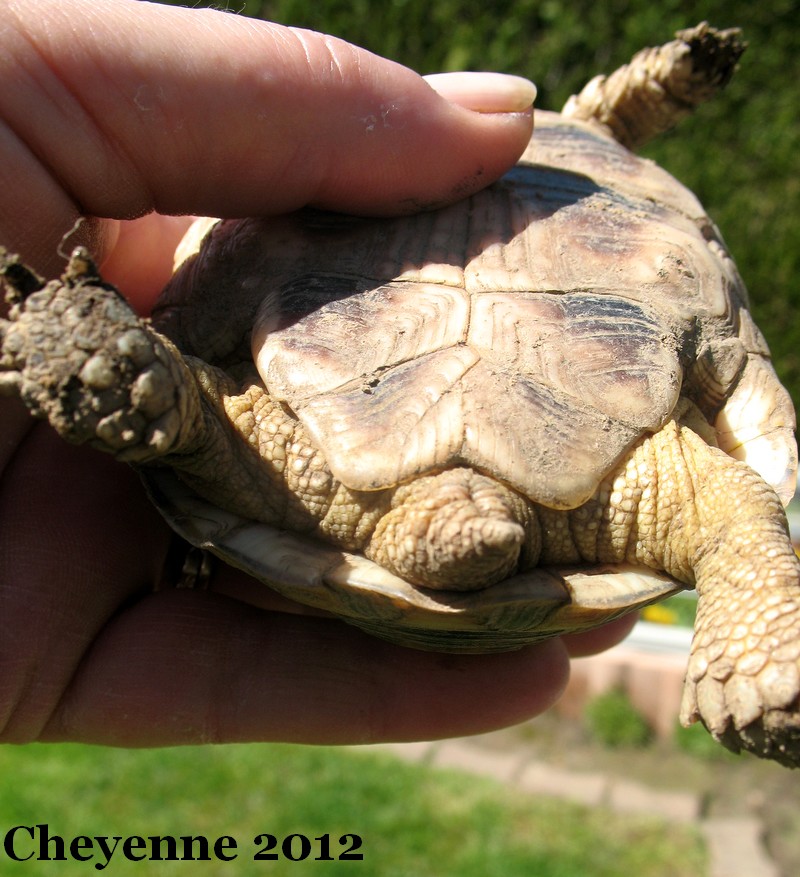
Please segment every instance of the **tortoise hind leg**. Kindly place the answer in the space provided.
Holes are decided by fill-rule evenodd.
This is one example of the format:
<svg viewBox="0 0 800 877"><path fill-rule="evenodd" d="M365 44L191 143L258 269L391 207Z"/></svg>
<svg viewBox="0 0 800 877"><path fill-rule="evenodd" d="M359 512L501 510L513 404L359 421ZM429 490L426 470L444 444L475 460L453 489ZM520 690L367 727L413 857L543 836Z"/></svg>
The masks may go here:
<svg viewBox="0 0 800 877"><path fill-rule="evenodd" d="M598 76L591 80L578 95L570 98L562 111L563 116L598 123L608 129L618 142L630 149L637 149L672 127L689 114L701 103L709 99L728 82L745 47L737 29L719 31L703 23L694 28L678 32L675 40L660 47L645 49L635 55L629 64L623 66L609 76Z"/></svg>
<svg viewBox="0 0 800 877"><path fill-rule="evenodd" d="M466 468L460 468L417 479L394 491L391 509L378 523L365 549L366 556L412 584L434 589L457 590L479 590L506 578L520 567L534 566L538 558L540 533L533 505L522 497L495 480Z"/></svg>

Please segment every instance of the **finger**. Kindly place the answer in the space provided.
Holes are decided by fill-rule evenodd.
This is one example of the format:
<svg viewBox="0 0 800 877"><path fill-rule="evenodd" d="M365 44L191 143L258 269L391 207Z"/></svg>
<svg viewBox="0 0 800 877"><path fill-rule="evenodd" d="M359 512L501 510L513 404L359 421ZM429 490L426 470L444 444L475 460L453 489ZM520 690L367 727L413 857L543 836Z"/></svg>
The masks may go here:
<svg viewBox="0 0 800 877"><path fill-rule="evenodd" d="M257 579L247 575L243 572L230 566L217 558L211 558L213 572L208 588L216 594L225 596L260 609L274 612L317 617L333 618L333 613L289 599Z"/></svg>
<svg viewBox="0 0 800 877"><path fill-rule="evenodd" d="M51 713L98 632L129 601L152 589L161 573L170 537L169 531L147 499L135 472L106 456L86 448L66 445L46 424L38 422L8 460L0 480L0 612L4 629L0 642L0 731L5 742L34 738Z"/></svg>
<svg viewBox="0 0 800 877"><path fill-rule="evenodd" d="M637 613L632 613L602 626L582 633L568 635L562 638L565 645L571 657L585 657L599 653L618 644L627 637L638 619Z"/></svg>
<svg viewBox="0 0 800 877"><path fill-rule="evenodd" d="M138 313L147 315L173 272L175 250L194 218L190 216L167 216L156 213L150 213L140 219L110 223L107 249L110 255L102 263L101 270L104 278L122 290Z"/></svg>
<svg viewBox="0 0 800 877"><path fill-rule="evenodd" d="M0 664L4 672L0 710L2 740L69 739L129 745L155 745L207 740L288 740L336 743L429 738L477 732L521 721L547 708L561 694L567 674L566 652L557 641L506 655L454 657L407 650L381 642L335 620L264 611L217 593L176 590L149 593L163 566L168 540L167 530L148 503L133 472L97 452L64 444L45 424L38 424L10 460L0 483L0 578L0 604L5 633L0 642ZM219 578L233 587L238 574L223 567Z"/></svg>
<svg viewBox="0 0 800 877"><path fill-rule="evenodd" d="M383 213L418 209L462 196L494 179L518 158L530 134L531 114L515 105L509 113L480 114L445 100L413 72L332 38L209 10L193 10L127 0L43 0L34 8L24 4L5 7L6 27L0 69L6 86L0 93L0 115L7 125L0 134L6 213L0 225L3 240L25 254L42 273L53 274L55 248L78 215L128 219L151 211L232 216L286 211L307 203L348 211ZM86 226L76 236L94 235L101 260L108 250L107 226ZM9 212L13 204L25 204L25 211Z"/></svg>
<svg viewBox="0 0 800 877"><path fill-rule="evenodd" d="M8 464L13 460L19 446L33 427L34 423L27 408L17 398L0 397L0 422L2 426L0 433L0 477Z"/></svg>
<svg viewBox="0 0 800 877"><path fill-rule="evenodd" d="M333 744L440 738L481 732L519 722L543 711L560 696L567 678L566 652L557 640L511 653L482 656L441 655L400 648L372 638L338 621L262 612L215 594L169 591L147 598L109 624L82 665L40 739L64 739L118 745L167 745L180 743L267 740Z"/></svg>

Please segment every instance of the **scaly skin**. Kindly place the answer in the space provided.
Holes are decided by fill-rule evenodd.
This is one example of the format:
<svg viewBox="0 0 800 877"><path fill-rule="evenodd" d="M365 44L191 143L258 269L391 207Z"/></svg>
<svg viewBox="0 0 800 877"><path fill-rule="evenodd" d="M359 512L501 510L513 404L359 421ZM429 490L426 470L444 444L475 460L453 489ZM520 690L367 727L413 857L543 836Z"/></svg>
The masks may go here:
<svg viewBox="0 0 800 877"><path fill-rule="evenodd" d="M709 446L689 428L671 420L658 433L641 441L586 505L570 513L571 531L579 534L580 554L586 561L627 561L661 569L686 584L695 584L698 594L698 611L680 719L686 725L700 719L716 739L735 751L745 749L791 766L800 766L800 564L790 541L785 514L777 495L752 469ZM556 562L546 541L542 560Z"/></svg>
<svg viewBox="0 0 800 877"><path fill-rule="evenodd" d="M790 544L785 516L777 496L750 468L708 445L679 420L670 420L657 434L643 438L599 486L595 496L579 509L561 511L538 507L494 480L466 469L448 470L384 492L352 492L336 480L293 416L251 381L237 383L221 371L181 354L146 322L138 319L113 288L103 283L84 251L75 252L63 280L44 284L8 257L0 265L10 289L11 319L0 321L0 390L20 396L34 414L45 417L67 441L89 443L129 462L173 465L201 494L243 515L293 529L313 531L345 547L356 548L411 581L426 587L480 589L536 562L551 564L635 562L663 571L699 590L698 617L682 713L684 723L700 719L717 739L733 749L743 748L794 766L800 763L800 565ZM683 405L688 421L697 414Z"/></svg>
<svg viewBox="0 0 800 877"><path fill-rule="evenodd" d="M692 440L684 440L695 486L695 507L702 535L694 539L694 567L700 600L681 713L684 725L700 718L715 737L733 749L744 748L793 766L800 764L800 563L789 539L787 522L779 498L752 470L742 464L729 465L727 456L713 455L711 464L706 450L695 436Z"/></svg>
<svg viewBox="0 0 800 877"><path fill-rule="evenodd" d="M479 590L505 579L521 568L534 566L539 556L540 534L534 504L493 479L465 468L456 468L434 475L419 478L391 492L391 509L380 519L365 548L368 557L413 584L428 588L450 590Z"/></svg>
<svg viewBox="0 0 800 877"><path fill-rule="evenodd" d="M184 361L170 342L137 317L119 293L103 281L85 250L76 249L61 280L45 283L17 260L0 250L0 272L8 286L9 320L0 320L0 393L19 396L35 416L47 418L61 436L72 443L88 443L131 463L155 459L177 445L189 448L198 431L200 411L197 387Z"/></svg>
<svg viewBox="0 0 800 877"><path fill-rule="evenodd" d="M333 478L322 455L312 447L301 424L248 379L237 383L223 371L190 356L182 356L170 341L137 316L113 287L103 282L87 253L81 249L74 252L62 280L44 283L14 258L0 254L0 271L9 287L10 319L0 321L0 394L19 396L35 416L45 418L64 439L75 444L85 443L134 465L171 465L206 498L227 508L236 497L235 511L246 517L298 531L316 531L344 547L360 547L389 502L390 497L354 495Z"/></svg>
<svg viewBox="0 0 800 877"><path fill-rule="evenodd" d="M696 27L678 32L675 40L659 47L645 49L637 53L629 63L619 68L609 76L597 76L588 83L581 93L570 98L562 111L565 116L595 122L607 128L616 140L632 150L638 149L661 133L670 129L727 84L745 47L738 29L718 31L703 23Z"/></svg>

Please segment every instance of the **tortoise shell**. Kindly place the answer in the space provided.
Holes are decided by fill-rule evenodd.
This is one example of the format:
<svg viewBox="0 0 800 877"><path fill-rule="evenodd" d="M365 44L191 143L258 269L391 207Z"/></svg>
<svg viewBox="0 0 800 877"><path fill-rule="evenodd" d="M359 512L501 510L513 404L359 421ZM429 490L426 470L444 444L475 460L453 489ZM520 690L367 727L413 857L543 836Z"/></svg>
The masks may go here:
<svg viewBox="0 0 800 877"><path fill-rule="evenodd" d="M796 466L791 402L773 372L765 342L748 314L746 290L716 228L692 193L652 162L635 156L598 127L553 113L537 112L534 138L518 165L495 185L461 202L429 214L378 221L306 210L284 217L201 225L180 255L182 264L154 314L155 325L183 351L235 372L254 360L268 392L301 419L338 479L353 490L379 490L449 467L467 466L492 475L543 506L573 509L587 500L617 461L642 435L658 431L684 397L695 403L707 421L705 440L748 462L788 500ZM454 648L501 647L584 626L581 613L599 613L596 623L680 587L659 574L640 570L533 570L476 595L422 594L364 559L241 519L232 514L198 508L161 472L152 483L155 499L184 533L291 595L398 638L442 647L442 638L412 631L461 628Z"/></svg>

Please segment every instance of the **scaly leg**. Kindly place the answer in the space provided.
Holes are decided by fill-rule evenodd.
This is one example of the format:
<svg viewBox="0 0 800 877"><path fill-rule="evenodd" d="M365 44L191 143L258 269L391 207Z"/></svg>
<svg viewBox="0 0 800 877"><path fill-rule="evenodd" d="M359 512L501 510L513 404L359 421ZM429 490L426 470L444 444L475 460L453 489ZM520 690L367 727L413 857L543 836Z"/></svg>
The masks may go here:
<svg viewBox="0 0 800 877"><path fill-rule="evenodd" d="M672 420L656 434L641 441L585 506L570 513L570 532L579 534L580 555L589 562L635 562L659 569L698 589L698 610L681 715L684 725L700 719L716 739L735 751L745 749L792 766L800 766L800 563L791 544L785 513L776 494L750 467L709 446L688 428ZM542 562L553 562L559 552L550 547L556 527L544 520ZM550 512L546 515L555 519L562 513Z"/></svg>
<svg viewBox="0 0 800 877"><path fill-rule="evenodd" d="M618 142L632 150L637 149L687 116L701 103L709 99L728 82L745 47L737 29L718 31L703 23L694 28L678 32L677 39L660 47L645 49L636 54L630 63L621 67L609 76L597 76L577 95L570 98L562 111L564 116L597 123L608 129Z"/></svg>

